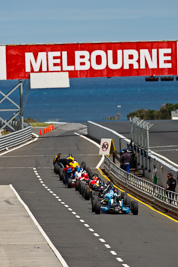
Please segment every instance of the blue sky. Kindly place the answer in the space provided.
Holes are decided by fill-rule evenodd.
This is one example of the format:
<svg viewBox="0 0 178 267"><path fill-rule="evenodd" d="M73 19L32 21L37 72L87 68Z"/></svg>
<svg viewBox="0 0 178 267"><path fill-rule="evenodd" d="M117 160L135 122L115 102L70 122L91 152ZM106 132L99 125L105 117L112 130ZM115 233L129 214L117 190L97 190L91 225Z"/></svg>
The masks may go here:
<svg viewBox="0 0 178 267"><path fill-rule="evenodd" d="M107 42L161 40L178 40L178 0L148 0L134 0L136 1L126 0L121 1L119 0L91 0L87 1L83 0L29 0L5 0L0 9L0 44L17 44L58 43L93 42Z"/></svg>

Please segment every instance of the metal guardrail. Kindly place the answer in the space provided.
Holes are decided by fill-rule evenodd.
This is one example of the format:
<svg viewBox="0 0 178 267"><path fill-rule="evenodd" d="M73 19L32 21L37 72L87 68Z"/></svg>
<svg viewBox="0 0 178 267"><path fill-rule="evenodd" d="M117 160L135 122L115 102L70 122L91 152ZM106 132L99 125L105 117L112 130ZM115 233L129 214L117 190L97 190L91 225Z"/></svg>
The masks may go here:
<svg viewBox="0 0 178 267"><path fill-rule="evenodd" d="M177 193L170 191L165 191L165 189L146 180L136 176L130 173L128 173L123 170L109 159L106 155L105 157L104 162L104 168L125 188L139 196L143 199L145 199L149 201L154 206L159 207L165 211L169 212L177 217L178 215L178 193Z"/></svg>
<svg viewBox="0 0 178 267"><path fill-rule="evenodd" d="M18 145L27 141L31 139L32 139L32 127L30 126L28 127L23 129L0 137L0 151L7 150Z"/></svg>

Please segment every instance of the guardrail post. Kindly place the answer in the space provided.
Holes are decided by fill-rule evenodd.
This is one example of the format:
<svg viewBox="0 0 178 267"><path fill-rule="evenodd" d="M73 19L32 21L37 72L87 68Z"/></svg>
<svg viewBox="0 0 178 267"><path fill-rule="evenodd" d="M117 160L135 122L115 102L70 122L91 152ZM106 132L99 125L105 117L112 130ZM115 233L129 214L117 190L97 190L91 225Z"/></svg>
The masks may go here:
<svg viewBox="0 0 178 267"><path fill-rule="evenodd" d="M140 150L137 146L138 159L137 164L139 167L140 163Z"/></svg>
<svg viewBox="0 0 178 267"><path fill-rule="evenodd" d="M23 110L23 84L22 80L19 80L20 86L20 128L23 129L24 128L23 123L24 125Z"/></svg>
<svg viewBox="0 0 178 267"><path fill-rule="evenodd" d="M147 170L148 163L147 160L148 156L147 158L147 154L144 150L145 163L145 168L143 169Z"/></svg>

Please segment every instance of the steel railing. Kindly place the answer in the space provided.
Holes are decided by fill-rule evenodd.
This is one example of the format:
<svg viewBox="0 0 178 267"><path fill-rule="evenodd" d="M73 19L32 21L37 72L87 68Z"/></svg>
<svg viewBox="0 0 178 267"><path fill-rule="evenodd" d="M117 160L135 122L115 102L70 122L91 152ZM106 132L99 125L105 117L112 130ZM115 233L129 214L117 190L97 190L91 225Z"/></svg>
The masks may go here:
<svg viewBox="0 0 178 267"><path fill-rule="evenodd" d="M18 145L30 140L31 138L32 140L32 127L30 126L18 131L16 131L14 132L0 137L0 151L7 150Z"/></svg>

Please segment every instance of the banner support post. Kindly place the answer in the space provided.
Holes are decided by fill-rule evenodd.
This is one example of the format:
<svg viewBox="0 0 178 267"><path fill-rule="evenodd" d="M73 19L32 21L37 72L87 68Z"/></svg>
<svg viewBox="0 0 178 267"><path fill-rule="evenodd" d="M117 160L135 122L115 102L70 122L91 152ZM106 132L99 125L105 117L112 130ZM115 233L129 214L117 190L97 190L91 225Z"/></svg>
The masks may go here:
<svg viewBox="0 0 178 267"><path fill-rule="evenodd" d="M24 122L23 113L23 81L21 80L19 80L20 88L20 128L23 129L24 125L23 127Z"/></svg>

